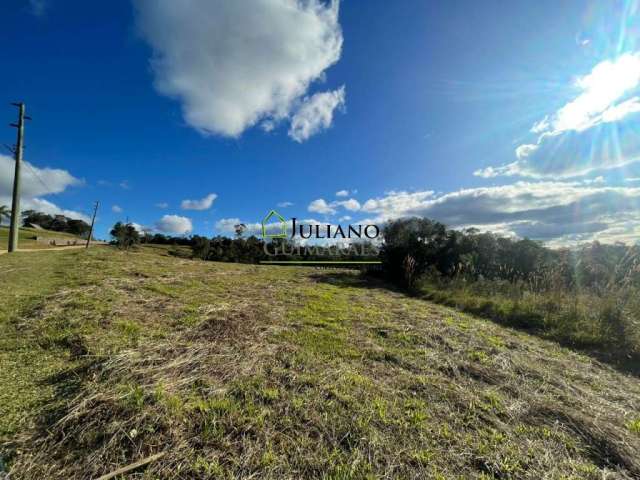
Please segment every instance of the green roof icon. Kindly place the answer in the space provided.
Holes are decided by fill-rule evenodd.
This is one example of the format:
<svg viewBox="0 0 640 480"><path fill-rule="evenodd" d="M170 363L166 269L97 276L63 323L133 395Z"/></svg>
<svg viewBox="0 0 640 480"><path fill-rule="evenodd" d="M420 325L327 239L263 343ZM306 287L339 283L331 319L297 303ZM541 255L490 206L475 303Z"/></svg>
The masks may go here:
<svg viewBox="0 0 640 480"><path fill-rule="evenodd" d="M262 234L263 238L287 238L287 223L284 217L274 210L271 210L264 218L262 221ZM278 233L268 233L267 230L269 222L273 220L273 219L280 224L280 228Z"/></svg>

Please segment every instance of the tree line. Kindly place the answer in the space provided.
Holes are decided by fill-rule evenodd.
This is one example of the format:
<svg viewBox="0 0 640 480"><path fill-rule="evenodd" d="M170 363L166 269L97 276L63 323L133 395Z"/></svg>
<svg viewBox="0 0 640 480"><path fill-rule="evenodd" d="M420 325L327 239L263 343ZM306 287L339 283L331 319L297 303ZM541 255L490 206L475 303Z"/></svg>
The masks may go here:
<svg viewBox="0 0 640 480"><path fill-rule="evenodd" d="M465 278L470 281L483 280L502 280L510 282L527 282L534 288L545 289L544 277L548 287L549 272L553 271L554 283L561 283L562 288L604 287L612 282L640 282L640 246L631 247L620 244L607 245L594 242L577 249L549 249L540 242L529 239L511 238L471 228L462 230L451 229L442 223L425 218L414 217L389 221L382 228L382 243L377 246L369 244L368 254L363 256L362 251L347 247L314 246L306 249L300 249L288 239L272 239L267 242L254 236L245 237L239 234L234 238L219 236L211 238L197 235L178 237L160 234L140 233L130 224L117 223L111 232L115 244L125 248L141 243L191 247L193 258L211 261L257 263L267 260L381 260L384 277L411 290L419 279L426 276L442 278Z"/></svg>
<svg viewBox="0 0 640 480"><path fill-rule="evenodd" d="M52 215L32 210L26 210L21 212L21 222L23 227L27 227L31 225L37 225L47 230L67 233L86 238L90 230L90 226L83 220L69 218L63 215ZM4 205L0 207L0 225L4 219L9 220L11 216L11 209Z"/></svg>
<svg viewBox="0 0 640 480"><path fill-rule="evenodd" d="M483 280L502 280L510 282L525 282L535 289L562 287L566 289L607 288L614 284L640 284L640 245L628 246L620 243L614 244L589 243L577 248L549 249L540 242L528 239L510 238L472 228L463 230L448 229L444 224L424 218L408 218L389 222L383 229L384 244L381 253L385 273L389 279L411 288L419 278L426 275L444 278L464 278L470 281Z"/></svg>

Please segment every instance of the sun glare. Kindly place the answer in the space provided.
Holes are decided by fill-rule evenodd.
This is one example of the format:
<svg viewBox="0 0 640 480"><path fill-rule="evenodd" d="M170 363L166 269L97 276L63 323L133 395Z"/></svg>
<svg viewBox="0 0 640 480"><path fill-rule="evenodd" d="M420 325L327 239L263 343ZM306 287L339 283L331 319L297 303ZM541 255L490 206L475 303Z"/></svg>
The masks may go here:
<svg viewBox="0 0 640 480"><path fill-rule="evenodd" d="M640 53L627 53L612 61L608 60L602 62L595 66L590 74L579 78L576 82L576 86L582 89L582 93L574 100L560 110L554 123L554 130L558 132L569 130L583 130L593 125L600 117L602 113L613 107L615 102L620 99L628 92L640 84Z"/></svg>

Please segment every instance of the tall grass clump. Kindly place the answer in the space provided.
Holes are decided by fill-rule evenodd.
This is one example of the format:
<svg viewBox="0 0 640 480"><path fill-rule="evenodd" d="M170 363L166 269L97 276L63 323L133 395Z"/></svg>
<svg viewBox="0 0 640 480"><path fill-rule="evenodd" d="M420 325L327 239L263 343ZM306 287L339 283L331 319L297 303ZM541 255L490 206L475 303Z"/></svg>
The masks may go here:
<svg viewBox="0 0 640 480"><path fill-rule="evenodd" d="M552 250L535 241L505 238L471 229L462 231L448 230L441 224L425 219L416 218L394 221L384 228L385 242L381 253L387 278L404 287L411 293L511 326L531 330L569 346L598 350L613 356L640 358L640 246L604 245L596 242L573 249ZM409 276L407 259L411 259Z"/></svg>

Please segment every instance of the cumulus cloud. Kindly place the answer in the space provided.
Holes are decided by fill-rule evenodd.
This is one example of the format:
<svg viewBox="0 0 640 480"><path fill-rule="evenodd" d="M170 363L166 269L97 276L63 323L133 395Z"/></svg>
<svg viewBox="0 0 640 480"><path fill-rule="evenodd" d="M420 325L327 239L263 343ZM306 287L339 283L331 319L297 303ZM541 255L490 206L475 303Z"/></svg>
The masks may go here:
<svg viewBox="0 0 640 480"><path fill-rule="evenodd" d="M241 221L240 218L235 217L233 218L224 218L217 221L215 225L216 230L220 233L235 234L235 226L241 224L245 224L245 233L249 235L257 235L261 233L261 229L262 227L261 223L253 222Z"/></svg>
<svg viewBox="0 0 640 480"><path fill-rule="evenodd" d="M640 53L626 53L613 60L605 60L596 65L590 73L577 79L574 85L581 90L581 94L560 109L555 115L549 127L552 133L557 133L568 130L583 130L603 121L602 114L614 106L615 102L640 84Z"/></svg>
<svg viewBox="0 0 640 480"><path fill-rule="evenodd" d="M347 210L352 211L356 211L360 210L361 206L359 202L355 199L352 198L344 201L336 201L331 204L341 206Z"/></svg>
<svg viewBox="0 0 640 480"><path fill-rule="evenodd" d="M336 197L345 197L349 195L349 191L347 190L340 190L335 193Z"/></svg>
<svg viewBox="0 0 640 480"><path fill-rule="evenodd" d="M169 206L167 202L160 202L155 204L155 206L158 208L165 209Z"/></svg>
<svg viewBox="0 0 640 480"><path fill-rule="evenodd" d="M197 200L183 200L181 203L181 208L185 210L196 210L200 211L209 209L212 205L217 196L215 193L211 193L201 199Z"/></svg>
<svg viewBox="0 0 640 480"><path fill-rule="evenodd" d="M353 211L359 211L362 207L360 203L355 199L351 198L347 200L339 200L328 202L321 198L319 198L311 202L308 206L308 211L328 215L334 215L337 211L338 207L342 207L346 210Z"/></svg>
<svg viewBox="0 0 640 480"><path fill-rule="evenodd" d="M80 212L64 209L45 199L39 198L47 195L60 193L71 187L81 185L83 181L76 178L67 171L62 169L42 168L36 167L23 160L21 175L21 210L34 209L51 215L60 214L77 219L88 220L87 216ZM14 159L8 156L0 154L0 205L11 206L11 201L15 164Z"/></svg>
<svg viewBox="0 0 640 480"><path fill-rule="evenodd" d="M130 222L129 224L137 231L140 233L145 234L153 232L153 228L145 226L135 222Z"/></svg>
<svg viewBox="0 0 640 480"><path fill-rule="evenodd" d="M22 165L21 174L21 188L22 196L27 198L59 193L70 187L79 185L84 182L72 176L68 171L60 169L44 168L38 168L24 161ZM0 195L6 195L10 196L12 191L15 166L14 159L8 156L0 154Z"/></svg>
<svg viewBox="0 0 640 480"><path fill-rule="evenodd" d="M243 221L240 218L234 217L232 218L224 218L217 221L215 227L218 232L222 234L231 234L235 235L235 225L244 224L245 228L244 232L245 236L262 236L262 223L255 222ZM280 222L274 221L265 225L267 233L280 233L281 226ZM291 233L292 225L292 221L287 219L287 231Z"/></svg>
<svg viewBox="0 0 640 480"><path fill-rule="evenodd" d="M407 212L421 207L429 199L433 197L435 192L431 191L407 192L399 192L391 191L384 197L367 200L362 206L362 210L366 212L373 213L398 212Z"/></svg>
<svg viewBox="0 0 640 480"><path fill-rule="evenodd" d="M186 122L203 133L237 137L246 129L261 122L268 131L278 122L290 116L313 81L323 78L324 72L340 58L343 39L338 19L339 4L337 0L328 3L318 0L255 0L239 2L235 0L195 0L178 2L174 0L135 0L139 30L153 50L152 66L155 76L155 87L162 94L179 99Z"/></svg>
<svg viewBox="0 0 640 480"><path fill-rule="evenodd" d="M332 205L327 203L324 199L320 198L312 201L308 206L308 211L311 212L331 215L336 213L336 209Z"/></svg>
<svg viewBox="0 0 640 480"><path fill-rule="evenodd" d="M290 207L294 205L292 202L287 201L283 201L278 203L277 206L281 208L285 208Z"/></svg>
<svg viewBox="0 0 640 480"><path fill-rule="evenodd" d="M291 125L288 133L291 138L300 143L323 130L328 128L332 125L334 109L343 107L345 102L345 87L344 86L334 91L323 92L315 94L309 98L305 99L294 115L291 121Z"/></svg>
<svg viewBox="0 0 640 480"><path fill-rule="evenodd" d="M113 213L121 213L123 210L120 206L116 205L113 205L111 209Z"/></svg>
<svg viewBox="0 0 640 480"><path fill-rule="evenodd" d="M155 223L155 229L161 232L182 235L191 232L193 228L191 220L186 217L175 215L165 215Z"/></svg>
<svg viewBox="0 0 640 480"><path fill-rule="evenodd" d="M600 62L587 74L576 79L574 87L579 94L554 113L546 116L532 126L531 132L538 135L537 140L519 145L515 151L517 161L506 165L477 170L474 174L486 178L501 176L518 176L542 179L553 178L567 178L581 176L598 171L618 168L640 161L640 140L636 132L640 124L640 52L629 52L614 59Z"/></svg>
<svg viewBox="0 0 640 480"><path fill-rule="evenodd" d="M638 236L633 237L633 232L640 232L640 188L606 186L599 180L592 182L517 182L510 185L467 189L436 196L431 191L409 193L403 192L391 192L384 197L367 200L362 209L377 215L372 221L382 223L391 219L412 216L422 216L438 220L450 226L460 228L472 226L509 235L525 236L546 241L556 246L578 241L610 241L637 242Z"/></svg>
<svg viewBox="0 0 640 480"><path fill-rule="evenodd" d="M51 215L63 215L69 218L82 220L88 223L91 221L90 217L84 213L73 210L62 208L55 204L45 199L39 198L23 198L21 201L21 211L30 210L34 210ZM7 205L11 205L10 201L11 201L10 197L4 197L0 196L0 204Z"/></svg>
<svg viewBox="0 0 640 480"><path fill-rule="evenodd" d="M530 145L522 145L517 149L519 160L500 167L490 167L475 171L475 175L483 177L508 176L520 176L540 179L577 177L597 172L624 167L640 160L640 137L637 132L640 125L640 112L627 114L625 121L606 123L584 130L571 130L558 135L547 135L533 148L529 149Z"/></svg>

